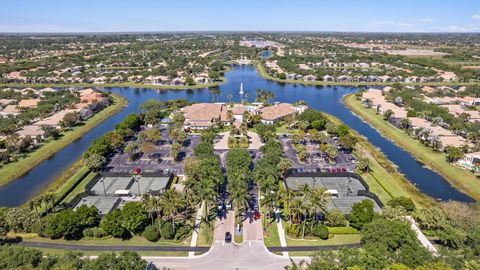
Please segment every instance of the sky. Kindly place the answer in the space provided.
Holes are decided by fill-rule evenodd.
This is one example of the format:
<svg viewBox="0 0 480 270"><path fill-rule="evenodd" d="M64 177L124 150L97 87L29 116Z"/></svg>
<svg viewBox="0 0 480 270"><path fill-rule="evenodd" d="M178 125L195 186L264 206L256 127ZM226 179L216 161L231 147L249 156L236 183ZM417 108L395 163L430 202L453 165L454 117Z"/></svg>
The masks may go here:
<svg viewBox="0 0 480 270"><path fill-rule="evenodd" d="M328 31L383 32L480 32L480 0L474 0L287 0L134 0L2 0L0 11L0 32L101 32L176 31Z"/></svg>

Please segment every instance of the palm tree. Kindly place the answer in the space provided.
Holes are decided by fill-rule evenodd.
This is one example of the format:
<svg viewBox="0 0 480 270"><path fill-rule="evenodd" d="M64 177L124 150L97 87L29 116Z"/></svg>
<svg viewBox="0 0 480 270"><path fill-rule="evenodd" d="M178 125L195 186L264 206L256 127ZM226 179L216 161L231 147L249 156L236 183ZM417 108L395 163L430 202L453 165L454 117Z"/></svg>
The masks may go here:
<svg viewBox="0 0 480 270"><path fill-rule="evenodd" d="M43 231L43 224L38 208L42 207L42 200L39 198L35 199L33 199L29 201L28 200L27 206L29 209L29 210L34 212L40 224L41 230L42 233Z"/></svg>
<svg viewBox="0 0 480 270"><path fill-rule="evenodd" d="M54 210L54 206L56 199L56 195L53 193L49 192L41 197L43 202L48 206L47 208L47 212L49 212L48 208L49 206L50 210L52 211Z"/></svg>
<svg viewBox="0 0 480 270"><path fill-rule="evenodd" d="M152 197L147 193L143 194L142 195L142 204L145 210L148 214L151 220L151 225L155 224L154 223L154 210L155 210L152 203Z"/></svg>
<svg viewBox="0 0 480 270"><path fill-rule="evenodd" d="M262 206L266 209L267 215L271 217L273 217L276 215L271 215L271 211L273 210L273 206L275 205L276 201L276 193L271 190L267 190L267 191L261 198L261 202ZM268 224L264 224L263 229L265 230L267 226L266 225ZM263 219L266 220L266 219L267 218Z"/></svg>
<svg viewBox="0 0 480 270"><path fill-rule="evenodd" d="M316 188L312 189L309 196L311 204L314 209L314 218L316 221L318 214L325 214L327 211L326 207L327 205L327 197L329 196L324 187L320 187L322 188Z"/></svg>
<svg viewBox="0 0 480 270"><path fill-rule="evenodd" d="M172 223L172 227L173 233L175 230L175 218L177 214L182 207L183 206L180 195L179 193L172 189L168 189L160 198L160 201L162 209L165 215L169 217Z"/></svg>
<svg viewBox="0 0 480 270"><path fill-rule="evenodd" d="M287 188L282 189L281 188L277 194L277 200L279 201L283 201L284 206L283 208L287 210L287 214L290 224L291 222L291 211L290 207L291 205L291 201L293 197L293 192L289 189L291 188L285 187Z"/></svg>

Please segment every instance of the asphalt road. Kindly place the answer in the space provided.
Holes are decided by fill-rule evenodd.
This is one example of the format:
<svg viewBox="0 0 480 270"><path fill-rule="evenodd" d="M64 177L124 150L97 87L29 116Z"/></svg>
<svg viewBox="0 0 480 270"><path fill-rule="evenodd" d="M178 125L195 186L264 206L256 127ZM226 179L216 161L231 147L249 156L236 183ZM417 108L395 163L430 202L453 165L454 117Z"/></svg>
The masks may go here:
<svg viewBox="0 0 480 270"><path fill-rule="evenodd" d="M164 267L171 269L180 270L192 269L199 270L239 270L256 269L275 270L282 269L287 265L291 264L290 258L288 258L273 254L267 250L262 241L250 241L240 245L229 243L228 244L221 241L215 241L211 249L208 253L192 258L176 258L172 257L166 258L153 258L147 257L146 260L153 262L160 270ZM298 261L304 259L308 261L308 258L296 258L293 260Z"/></svg>

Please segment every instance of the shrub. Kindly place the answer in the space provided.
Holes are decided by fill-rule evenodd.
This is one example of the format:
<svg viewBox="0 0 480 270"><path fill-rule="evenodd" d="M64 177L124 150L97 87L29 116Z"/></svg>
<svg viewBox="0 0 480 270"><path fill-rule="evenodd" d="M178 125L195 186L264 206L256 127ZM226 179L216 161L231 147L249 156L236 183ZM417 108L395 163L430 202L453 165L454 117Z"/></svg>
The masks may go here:
<svg viewBox="0 0 480 270"><path fill-rule="evenodd" d="M312 232L312 234L317 237L319 237L324 240L328 239L329 233L328 228L324 225L320 223L318 223L313 227Z"/></svg>
<svg viewBox="0 0 480 270"><path fill-rule="evenodd" d="M351 227L328 227L328 230L330 234L358 234L359 232L355 228Z"/></svg>
<svg viewBox="0 0 480 270"><path fill-rule="evenodd" d="M167 222L163 224L161 228L161 234L162 238L167 239L173 239L175 236L175 232L173 231L173 227L171 223L169 222Z"/></svg>
<svg viewBox="0 0 480 270"><path fill-rule="evenodd" d="M144 238L151 242L155 242L159 240L159 233L156 227L150 225L146 227L142 235Z"/></svg>
<svg viewBox="0 0 480 270"><path fill-rule="evenodd" d="M91 238L95 237L93 235L93 228L88 228L84 229L82 233L84 238Z"/></svg>
<svg viewBox="0 0 480 270"><path fill-rule="evenodd" d="M191 231L189 227L184 225L184 226L179 227L176 229L175 238L175 239L179 240L183 239L190 234L190 230Z"/></svg>
<svg viewBox="0 0 480 270"><path fill-rule="evenodd" d="M338 209L336 208L332 210L328 212L327 211L326 217L325 224L332 227L341 227L346 226L347 222L347 221L344 214Z"/></svg>
<svg viewBox="0 0 480 270"><path fill-rule="evenodd" d="M411 212L415 210L415 206L412 200L412 199L405 197L396 197L388 201L387 205L388 205L394 208L400 206L404 208L405 208L406 211Z"/></svg>

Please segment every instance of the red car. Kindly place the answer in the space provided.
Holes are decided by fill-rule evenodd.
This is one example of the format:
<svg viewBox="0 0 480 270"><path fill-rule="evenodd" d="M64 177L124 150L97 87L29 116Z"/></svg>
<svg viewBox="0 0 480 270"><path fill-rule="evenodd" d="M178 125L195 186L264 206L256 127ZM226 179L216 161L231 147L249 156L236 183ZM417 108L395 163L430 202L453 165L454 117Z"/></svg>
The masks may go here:
<svg viewBox="0 0 480 270"><path fill-rule="evenodd" d="M141 173L141 169L137 167L138 168L133 169L132 172L133 174L138 175Z"/></svg>
<svg viewBox="0 0 480 270"><path fill-rule="evenodd" d="M259 212L260 211L255 211L254 215L254 219L256 220L260 219L260 215L261 216Z"/></svg>

